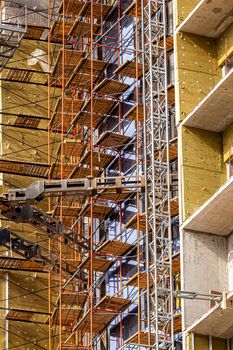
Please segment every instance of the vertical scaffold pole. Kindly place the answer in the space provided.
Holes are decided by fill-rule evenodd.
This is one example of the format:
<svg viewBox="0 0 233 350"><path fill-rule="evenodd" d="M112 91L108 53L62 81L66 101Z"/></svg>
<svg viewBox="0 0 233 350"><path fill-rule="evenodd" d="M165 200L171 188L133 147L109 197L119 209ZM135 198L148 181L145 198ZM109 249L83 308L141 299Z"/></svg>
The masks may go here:
<svg viewBox="0 0 233 350"><path fill-rule="evenodd" d="M145 67L144 81L145 89L144 101L146 117L145 115L145 122L146 142L144 146L145 155L147 155L146 165L147 183L148 184L147 193L148 222L149 246L147 259L150 261L150 278L153 282L153 288L150 292L151 310L148 318L149 332L155 335L155 342L153 348L159 350L169 350L174 349L173 320L173 292L172 269L172 244L171 221L171 210L170 206L171 194L169 156L169 121L167 87L167 63L166 40L166 0L148 0L143 7L144 48L143 46Z"/></svg>

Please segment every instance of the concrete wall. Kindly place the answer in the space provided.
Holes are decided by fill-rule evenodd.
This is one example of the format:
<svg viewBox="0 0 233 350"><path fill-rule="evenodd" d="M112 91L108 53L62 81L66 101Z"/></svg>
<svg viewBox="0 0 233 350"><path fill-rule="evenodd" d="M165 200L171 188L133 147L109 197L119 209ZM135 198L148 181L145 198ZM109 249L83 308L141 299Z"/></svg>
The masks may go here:
<svg viewBox="0 0 233 350"><path fill-rule="evenodd" d="M228 248L228 258L227 256L228 262L228 290L231 291L233 290L233 233L227 238Z"/></svg>
<svg viewBox="0 0 233 350"><path fill-rule="evenodd" d="M182 282L182 290L208 294L211 290L220 291L226 290L228 289L227 248L227 238L200 233L186 231L182 233ZM204 301L192 300L183 300L184 313L183 326L186 328L190 326L194 321L208 311L209 307L209 303Z"/></svg>

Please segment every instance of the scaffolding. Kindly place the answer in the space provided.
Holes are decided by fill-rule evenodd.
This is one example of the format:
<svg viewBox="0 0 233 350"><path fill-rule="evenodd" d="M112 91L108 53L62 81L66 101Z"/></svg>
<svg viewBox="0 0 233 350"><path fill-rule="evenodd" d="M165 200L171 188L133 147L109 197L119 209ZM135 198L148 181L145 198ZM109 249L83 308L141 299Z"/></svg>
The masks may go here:
<svg viewBox="0 0 233 350"><path fill-rule="evenodd" d="M38 103L36 112L20 113L17 108L10 115L14 127L40 132L47 130L48 142L47 162L18 159L0 158L0 171L4 174L13 174L30 178L30 184L11 189L0 198L1 215L9 223L28 225L39 232L40 241L36 242L25 233L3 228L3 235L0 244L15 254L14 261L5 259L0 267L24 271L26 267L17 256L25 257L28 271L36 269L48 274L48 306L46 322L49 331L48 350L84 349L173 349L181 331L181 318L179 301L173 299L173 287L179 290L179 255L174 243L179 239L174 234L178 219L177 178L177 143L174 125L174 87L168 80L168 55L173 51L173 37L167 30L167 6L165 1L104 1L62 0L51 4L48 0L48 28L28 26L25 38L47 45L47 53L40 51L41 70L30 70L30 77L24 78L14 73L14 83L21 82L45 87L47 109ZM34 322L30 312L35 312L41 322L38 312L26 308L25 313L12 307L9 322L13 320ZM9 82L9 75L3 76L3 81ZM48 32L45 39L42 35L46 28ZM33 176L41 180L32 181ZM33 53L29 58L35 58Z"/></svg>
<svg viewBox="0 0 233 350"><path fill-rule="evenodd" d="M10 10L11 0L5 0L1 2L0 31L0 73L12 57L13 57L14 53L20 45L20 43L24 36L27 31L27 5L23 6L16 15L11 15Z"/></svg>
<svg viewBox="0 0 233 350"><path fill-rule="evenodd" d="M144 96L145 120L146 137L145 138L145 157L148 156L148 165L146 162L147 186L147 194L148 202L146 206L147 235L151 229L151 241L146 244L150 247L147 252L147 262L152 257L153 263L148 268L153 284L152 291L148 290L148 294L153 303L148 300L148 310L149 317L148 321L149 335L148 343L152 345L156 349L174 349L173 285L172 262L171 190L170 176L169 127L168 96L167 89L168 83L167 74L167 47L165 38L167 37L166 1L152 1L145 4L143 12L144 51L145 65L148 69L145 75L145 92ZM150 332L155 333L154 339L150 338ZM151 311L149 308L151 304Z"/></svg>

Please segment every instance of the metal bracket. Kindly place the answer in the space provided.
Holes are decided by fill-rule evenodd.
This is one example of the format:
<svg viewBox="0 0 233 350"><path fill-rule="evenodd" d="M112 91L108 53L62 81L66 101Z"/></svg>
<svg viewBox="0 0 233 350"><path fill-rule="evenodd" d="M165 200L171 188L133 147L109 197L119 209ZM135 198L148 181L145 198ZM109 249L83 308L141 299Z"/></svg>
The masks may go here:
<svg viewBox="0 0 233 350"><path fill-rule="evenodd" d="M77 179L58 180L36 181L29 185L28 187L19 189L10 189L5 195L9 202L13 203L18 203L25 204L23 203L32 204L40 201L47 196L54 196L60 193L62 196L67 195L92 196L99 195L103 193L121 193L125 191L144 191L145 187L145 180L144 176L134 176L130 176L89 178Z"/></svg>
<svg viewBox="0 0 233 350"><path fill-rule="evenodd" d="M60 269L60 265L57 262L57 257L38 244L32 242L5 228L1 228L0 231L0 244L13 251L17 254L24 257L27 260L38 260L42 261L47 265L49 265L54 273L59 273ZM61 267L63 271L71 276L73 275L74 271L72 272L71 266L66 262L64 262ZM77 278L86 283L86 281L82 279L77 272Z"/></svg>

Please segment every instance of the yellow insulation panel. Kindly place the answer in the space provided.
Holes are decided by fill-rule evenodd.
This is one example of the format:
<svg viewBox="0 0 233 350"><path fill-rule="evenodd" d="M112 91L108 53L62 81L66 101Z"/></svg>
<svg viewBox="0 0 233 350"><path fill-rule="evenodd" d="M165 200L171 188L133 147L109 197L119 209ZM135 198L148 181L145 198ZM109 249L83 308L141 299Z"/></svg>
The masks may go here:
<svg viewBox="0 0 233 350"><path fill-rule="evenodd" d="M226 162L231 158L232 158L233 152L233 124L232 124L224 131L223 136L223 161Z"/></svg>
<svg viewBox="0 0 233 350"><path fill-rule="evenodd" d="M192 337L190 333L187 333L186 336L186 344L187 350L210 350L209 343L209 337L204 335L195 334L194 337L194 349L193 349L192 342ZM216 338L213 337L212 340L212 350L226 350L227 346L227 341L226 339Z"/></svg>
<svg viewBox="0 0 233 350"><path fill-rule="evenodd" d="M224 175L218 172L209 171L204 169L190 167L184 166L183 169L183 220L185 220L196 210L207 200L211 197L221 185L224 181L223 182Z"/></svg>
<svg viewBox="0 0 233 350"><path fill-rule="evenodd" d="M217 40L217 50L218 62L219 66L221 66L225 63L226 59L230 57L233 53L233 22L219 37Z"/></svg>
<svg viewBox="0 0 233 350"><path fill-rule="evenodd" d="M208 337L200 335L195 335L195 339L194 343L195 345L195 350L209 350L209 342Z"/></svg>
<svg viewBox="0 0 233 350"><path fill-rule="evenodd" d="M48 100L47 102L48 90L48 86L40 86L29 84L17 82L8 82L4 81L2 84L2 96L3 100L2 102L3 106L3 110L7 110L8 113L24 114L41 116L46 118L48 114L47 110ZM60 94L59 90L51 88L51 105L55 104L57 98Z"/></svg>
<svg viewBox="0 0 233 350"><path fill-rule="evenodd" d="M182 127L182 138L183 142L182 147L182 155L183 153L182 165L184 165L203 169L212 171L221 172L223 171L222 152L222 139L221 135L216 133L198 129L192 128Z"/></svg>
<svg viewBox="0 0 233 350"><path fill-rule="evenodd" d="M184 119L194 109L196 105L202 101L207 94L211 91L221 78L222 75L221 70L218 66L217 53L215 40L213 39L185 33L179 33L176 38L177 48L177 77L179 101L178 112L179 110L177 122Z"/></svg>
<svg viewBox="0 0 233 350"><path fill-rule="evenodd" d="M0 326L0 349L4 349L5 347L5 327L6 327L4 318L5 318L6 309L5 311L4 309L6 306L6 300L5 302L6 294L6 290L5 283L3 282L6 278L6 273L4 272L0 272L0 277L1 281L0 288ZM2 250L2 247L1 248Z"/></svg>
<svg viewBox="0 0 233 350"><path fill-rule="evenodd" d="M185 333L185 341L187 350L192 350L192 338L190 333Z"/></svg>
<svg viewBox="0 0 233 350"><path fill-rule="evenodd" d="M226 179L226 173L222 158L222 138L220 134L192 128L188 128L182 127L182 157L181 161L183 184L182 182L183 204L183 220L185 220L208 199L223 184Z"/></svg>
<svg viewBox="0 0 233 350"><path fill-rule="evenodd" d="M177 0L177 20L178 25L182 23L183 21L189 14L199 2L199 0Z"/></svg>
<svg viewBox="0 0 233 350"><path fill-rule="evenodd" d="M48 340L49 334L48 329L49 329L47 324L43 325L39 324L27 323L23 322L9 321L9 349L20 349L24 350L45 349L48 344ZM0 349L6 349L4 346Z"/></svg>
<svg viewBox="0 0 233 350"><path fill-rule="evenodd" d="M212 346L213 350L223 350L227 349L227 341L224 339L217 338L213 338L212 341Z"/></svg>

